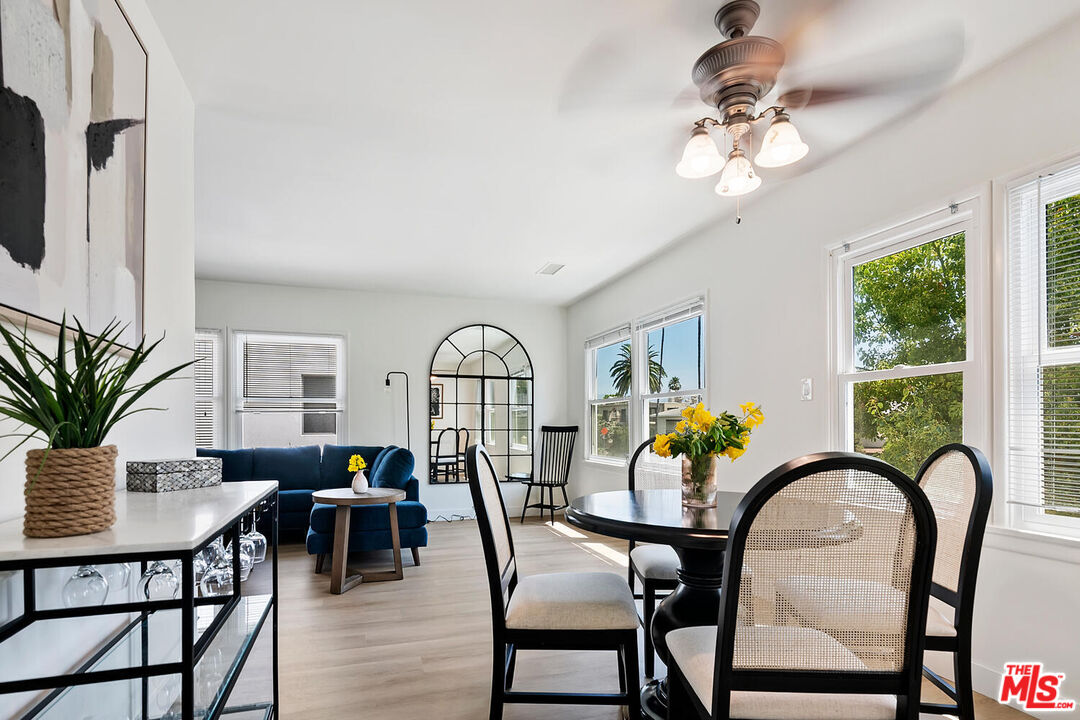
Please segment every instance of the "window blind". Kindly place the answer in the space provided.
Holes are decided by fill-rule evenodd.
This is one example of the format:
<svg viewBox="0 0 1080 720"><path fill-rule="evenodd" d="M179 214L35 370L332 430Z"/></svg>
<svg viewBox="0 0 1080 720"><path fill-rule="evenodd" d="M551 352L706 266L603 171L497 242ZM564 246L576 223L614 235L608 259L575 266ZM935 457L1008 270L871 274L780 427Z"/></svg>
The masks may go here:
<svg viewBox="0 0 1080 720"><path fill-rule="evenodd" d="M338 376L342 361L343 341L337 337L317 338L244 334L240 336L239 349L242 357L240 410L265 412L317 409L322 413L343 411L342 404L337 394L340 385Z"/></svg>
<svg viewBox="0 0 1080 720"><path fill-rule="evenodd" d="M628 340L631 333L629 323L612 329L594 336L587 339L585 345L587 350L595 349L607 346L617 342Z"/></svg>
<svg viewBox="0 0 1080 720"><path fill-rule="evenodd" d="M705 308L705 297L699 297L657 313L638 319L635 324L635 330L647 332L652 329L667 325L702 314Z"/></svg>
<svg viewBox="0 0 1080 720"><path fill-rule="evenodd" d="M218 445L217 432L221 418L218 399L221 395L219 376L219 370L221 359L221 347L220 336L217 332L197 331L195 336L193 373L195 389L195 435L196 447L212 448Z"/></svg>
<svg viewBox="0 0 1080 720"><path fill-rule="evenodd" d="M1080 515L1080 165L1008 188L1008 396L1008 502L1035 507L1054 515Z"/></svg>

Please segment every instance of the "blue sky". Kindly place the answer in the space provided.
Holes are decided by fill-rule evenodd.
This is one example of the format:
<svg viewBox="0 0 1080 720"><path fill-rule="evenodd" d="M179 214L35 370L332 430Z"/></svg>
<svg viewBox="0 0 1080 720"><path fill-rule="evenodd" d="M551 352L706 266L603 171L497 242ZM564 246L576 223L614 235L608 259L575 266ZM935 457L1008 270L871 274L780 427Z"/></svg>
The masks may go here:
<svg viewBox="0 0 1080 720"><path fill-rule="evenodd" d="M666 372L663 382L663 389L667 390L671 377L678 377L684 389L700 387L704 380L704 341L703 332L699 346L699 326L702 318L696 317L648 333L648 345L658 353L662 353L662 364ZM610 374L610 368L618 359L621 342L596 350L598 397L614 394L614 386ZM661 361L659 354L656 360Z"/></svg>

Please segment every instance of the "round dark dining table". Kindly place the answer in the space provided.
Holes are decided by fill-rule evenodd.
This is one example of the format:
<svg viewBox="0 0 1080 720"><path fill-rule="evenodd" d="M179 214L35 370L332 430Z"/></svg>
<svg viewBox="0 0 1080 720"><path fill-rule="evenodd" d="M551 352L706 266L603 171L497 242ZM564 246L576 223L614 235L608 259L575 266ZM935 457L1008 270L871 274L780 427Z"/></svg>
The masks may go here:
<svg viewBox="0 0 1080 720"><path fill-rule="evenodd" d="M639 542L669 545L674 548L680 560L677 588L660 602L653 616L652 627L644 630L651 633L656 652L665 665L670 661L665 636L676 628L717 624L719 617L720 593L726 544L731 519L744 496L742 492L718 492L716 508L690 508L682 506L680 489L649 489L600 492L576 498L566 510L567 521L572 525L594 533ZM770 549L779 549L837 544L850 541L861 535L861 526L852 512L830 505L821 505L821 512L811 512L805 503L792 503L791 515L784 518L787 531L767 541ZM642 713L644 718L667 719L667 678L651 680L642 690ZM783 504L773 512L783 512Z"/></svg>

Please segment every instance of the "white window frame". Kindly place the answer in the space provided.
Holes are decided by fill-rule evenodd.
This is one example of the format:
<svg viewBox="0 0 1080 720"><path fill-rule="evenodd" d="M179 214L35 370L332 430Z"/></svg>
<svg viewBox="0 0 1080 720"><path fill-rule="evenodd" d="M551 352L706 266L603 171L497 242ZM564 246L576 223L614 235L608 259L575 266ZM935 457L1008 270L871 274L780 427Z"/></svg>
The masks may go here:
<svg viewBox="0 0 1080 720"><path fill-rule="evenodd" d="M682 302L657 313L639 319L635 322L634 341L632 345L633 358L642 359L634 363L634 403L638 432L631 431L631 451L647 439L649 402L687 395L700 395L704 403L707 398L708 376L708 340L705 296L700 296ZM697 317L701 317L703 354L702 387L684 388L677 391L663 390L657 393L649 392L648 361L648 333Z"/></svg>
<svg viewBox="0 0 1080 720"><path fill-rule="evenodd" d="M634 358L631 329L628 323L590 337L585 344L585 366L586 388L585 421L583 425L587 430L585 434L585 441L582 445L586 461L615 466L626 466L630 457L618 458L595 454L592 437L593 433L592 422L594 407L616 404L627 404L630 443L635 435L634 424L633 397L635 382L631 382L631 394L620 398L601 399L597 397L596 366L596 354L598 350L606 347L631 341L632 367L632 375L636 372ZM633 449L628 447L628 455Z"/></svg>
<svg viewBox="0 0 1080 720"><path fill-rule="evenodd" d="M1002 415L999 435L1002 439L998 467L1005 480L1004 511L998 515L1013 529L1080 538L1080 518L1047 514L1039 507L1011 501L1015 497L1030 493L1030 489L1014 487L1020 480L1011 478L1009 474L1013 464L1012 453L1016 449L1009 438L1011 421L1011 397L1009 389L1012 358L1011 314L1015 311L1011 306L1011 269L1009 261L1013 251L1013 243L1023 241L1012 237L1012 220L1010 213L1013 193L1043 177L1076 173L1080 168L1080 157L1071 157L1035 172L1011 179L1002 185L1000 196L1002 236L1002 271L1000 275L1004 322L999 324L1002 328L1004 340L1002 379L1000 384ZM1046 291L1046 244L1045 205L1080 193L1080 183L1045 195L1038 195L1039 261L1037 286L1029 291L1035 299L1034 308L1039 324L1039 368L1080 363L1080 347L1052 348L1048 346Z"/></svg>
<svg viewBox="0 0 1080 720"><path fill-rule="evenodd" d="M237 447L242 446L242 416L245 412L243 391L244 363L243 343L245 337L257 337L286 342L291 340L308 341L313 339L333 341L338 347L339 359L335 387L338 418L336 440L337 444L344 444L349 436L348 431L348 394L347 390L348 358L348 339L345 335L329 333L310 333L235 329L230 331L229 351L233 354L229 368L229 393L231 404L229 431ZM326 402L326 398L310 399L311 402Z"/></svg>
<svg viewBox="0 0 1080 720"><path fill-rule="evenodd" d="M853 387L859 382L963 372L964 381L962 430L964 442L982 448L988 448L991 387L989 383L989 260L985 192L979 192L939 210L830 248L832 322L830 390L832 423L831 444L835 449L850 451L854 446L854 414ZM961 361L870 371L857 371L854 364L852 271L855 266L960 232L965 233L966 357Z"/></svg>
<svg viewBox="0 0 1080 720"><path fill-rule="evenodd" d="M224 385L225 351L224 332L218 329L196 328L195 333L195 340L209 340L213 348L213 354L211 358L212 370L212 393L208 395L200 395L196 389L195 401L209 399L212 405L213 433L212 448L223 449L227 444L225 428L226 406L226 394Z"/></svg>
<svg viewBox="0 0 1080 720"><path fill-rule="evenodd" d="M657 312L642 316L628 323L591 337L585 342L585 362L586 392L585 415L586 438L583 444L585 461L625 467L636 447L646 440L648 425L648 403L654 400L687 395L700 395L703 402L708 403L708 380L709 354L707 311L708 299L705 293L684 300ZM696 317L701 317L703 354L702 387L652 393L648 391L648 372L647 351L648 333ZM625 403L628 409L628 454L626 458L615 458L594 454L592 444L592 421L594 408L598 406ZM596 350L628 341L631 346L631 383L630 394L621 398L597 399L596 364Z"/></svg>

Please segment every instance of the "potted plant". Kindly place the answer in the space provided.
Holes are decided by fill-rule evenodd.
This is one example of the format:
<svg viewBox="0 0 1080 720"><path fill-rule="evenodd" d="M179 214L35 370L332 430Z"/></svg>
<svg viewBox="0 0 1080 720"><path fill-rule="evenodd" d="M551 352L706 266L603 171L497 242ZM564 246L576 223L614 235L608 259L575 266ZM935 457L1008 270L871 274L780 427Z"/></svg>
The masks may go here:
<svg viewBox="0 0 1080 720"><path fill-rule="evenodd" d="M161 340L146 346L144 337L128 354L118 340L126 328L114 319L98 336L89 335L78 321L69 345L69 330L64 316L54 348L41 349L30 339L26 326L9 329L0 324L5 354L0 354L0 414L20 423L18 431L4 436L23 438L0 459L5 459L26 442L34 438L45 442L45 448L27 451L26 470L24 534L31 537L58 537L90 533L108 529L115 521L115 446L102 444L116 423L138 412L157 408L135 408L136 403L151 389L195 361L176 366L147 381L134 383L134 377Z"/></svg>
<svg viewBox="0 0 1080 720"><path fill-rule="evenodd" d="M716 503L716 462L719 455L727 456L732 462L744 453L749 443L751 431L763 423L764 415L759 405L749 402L739 406L743 414L741 418L725 411L716 416L705 409L702 403L685 408L682 412L683 419L678 422L673 433L657 435L653 445L654 452L662 457L682 456L682 504L689 507L714 507Z"/></svg>

